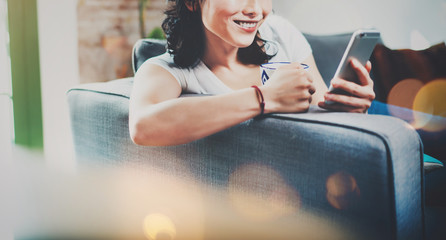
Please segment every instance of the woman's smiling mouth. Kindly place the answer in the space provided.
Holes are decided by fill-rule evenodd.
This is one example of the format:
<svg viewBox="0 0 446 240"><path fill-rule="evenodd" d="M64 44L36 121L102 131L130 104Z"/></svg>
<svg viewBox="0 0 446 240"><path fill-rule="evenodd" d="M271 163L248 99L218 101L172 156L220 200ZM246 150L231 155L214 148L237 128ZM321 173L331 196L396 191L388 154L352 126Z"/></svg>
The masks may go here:
<svg viewBox="0 0 446 240"><path fill-rule="evenodd" d="M249 32L255 31L257 27L258 23L258 21L244 21L234 20L235 23L240 27L245 30Z"/></svg>

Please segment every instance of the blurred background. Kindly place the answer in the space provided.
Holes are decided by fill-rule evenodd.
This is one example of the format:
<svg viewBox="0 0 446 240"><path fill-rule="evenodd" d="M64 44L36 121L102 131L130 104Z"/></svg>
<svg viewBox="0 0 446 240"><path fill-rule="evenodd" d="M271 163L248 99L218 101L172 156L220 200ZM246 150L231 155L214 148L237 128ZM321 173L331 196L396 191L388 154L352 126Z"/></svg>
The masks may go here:
<svg viewBox="0 0 446 240"><path fill-rule="evenodd" d="M75 166L68 112L65 95L67 89L82 83L101 82L132 76L130 55L133 44L142 37L161 37L159 30L166 4L166 0L0 0L0 152L2 153L0 169L7 171L5 166L13 162L29 160L42 163L49 168L72 172ZM446 40L446 0L430 0L426 1L408 0L377 0L373 1L359 0L272 0L276 14L281 15L290 20L302 32L321 35L351 32L362 27L374 27L380 30L385 45L394 49L407 48L417 50L423 49ZM2 172L0 178L8 176ZM7 181L0 181L3 187Z"/></svg>

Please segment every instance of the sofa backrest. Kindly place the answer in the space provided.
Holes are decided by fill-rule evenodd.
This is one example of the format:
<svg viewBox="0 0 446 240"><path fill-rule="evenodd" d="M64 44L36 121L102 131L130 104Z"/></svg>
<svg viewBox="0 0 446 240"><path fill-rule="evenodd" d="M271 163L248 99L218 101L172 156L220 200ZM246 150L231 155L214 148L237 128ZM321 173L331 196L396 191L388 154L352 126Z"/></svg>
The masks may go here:
<svg viewBox="0 0 446 240"><path fill-rule="evenodd" d="M138 70L141 65L148 59L162 54L166 52L166 41L164 40L153 39L147 38L149 39L141 39L136 42L133 48L132 55L132 67L135 74L137 70Z"/></svg>
<svg viewBox="0 0 446 240"><path fill-rule="evenodd" d="M351 37L352 33L344 33L346 34L328 35L318 35L304 34L304 35L312 48L314 58L322 77L324 80L327 86L329 86L330 81L333 77L339 63L341 59Z"/></svg>

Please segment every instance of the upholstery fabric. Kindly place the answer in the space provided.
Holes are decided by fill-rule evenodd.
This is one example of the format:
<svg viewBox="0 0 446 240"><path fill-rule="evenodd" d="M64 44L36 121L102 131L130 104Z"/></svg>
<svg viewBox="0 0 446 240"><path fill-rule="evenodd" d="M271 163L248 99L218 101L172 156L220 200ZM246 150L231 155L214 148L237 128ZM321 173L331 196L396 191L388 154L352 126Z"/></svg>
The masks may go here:
<svg viewBox="0 0 446 240"><path fill-rule="evenodd" d="M344 34L330 35L330 38L325 37L325 38L318 35L304 34L311 46L313 51L313 55L317 64L319 70L327 86L329 86L330 82L334 75L337 69L337 65L332 63L340 63L341 59L351 37L351 33L346 33Z"/></svg>
<svg viewBox="0 0 446 240"><path fill-rule="evenodd" d="M132 57L132 61L133 71L136 72L143 63L148 59L152 57L160 55L166 52L166 41L164 40L148 39L139 39L135 44L133 50Z"/></svg>
<svg viewBox="0 0 446 240"><path fill-rule="evenodd" d="M398 83L403 80L412 79L417 79L424 83L427 83L436 79L446 79L446 46L444 42L432 46L429 48L422 50L400 49L390 49L381 43L377 45L371 57L371 61L373 65L374 78L377 88L375 91L377 94L376 99L387 104L387 98L392 88Z"/></svg>

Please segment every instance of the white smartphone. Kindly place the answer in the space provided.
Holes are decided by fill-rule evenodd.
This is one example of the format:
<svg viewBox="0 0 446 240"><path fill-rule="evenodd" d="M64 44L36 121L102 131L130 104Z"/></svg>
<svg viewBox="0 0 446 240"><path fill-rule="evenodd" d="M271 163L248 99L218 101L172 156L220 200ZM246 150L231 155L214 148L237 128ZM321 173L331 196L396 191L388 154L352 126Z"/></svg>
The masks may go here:
<svg viewBox="0 0 446 240"><path fill-rule="evenodd" d="M335 74L333 78L338 77L350 81L354 82L359 84L360 82L356 73L352 67L351 68L350 59L353 58L357 59L361 64L365 66L371 55L373 51L375 46L380 38L380 32L376 30L372 29L367 30L361 29L354 32L351 38L342 58ZM335 89L330 84L329 92L340 94L349 95L344 91L339 89ZM331 103L330 101L325 103Z"/></svg>

